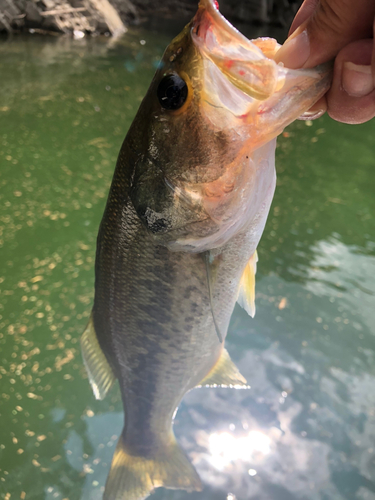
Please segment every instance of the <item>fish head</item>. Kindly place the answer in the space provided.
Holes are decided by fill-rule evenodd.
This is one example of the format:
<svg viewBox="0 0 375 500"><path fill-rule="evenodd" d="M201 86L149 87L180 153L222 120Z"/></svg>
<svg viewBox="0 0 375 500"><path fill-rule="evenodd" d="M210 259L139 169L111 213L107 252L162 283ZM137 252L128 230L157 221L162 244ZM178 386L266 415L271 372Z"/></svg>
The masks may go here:
<svg viewBox="0 0 375 500"><path fill-rule="evenodd" d="M165 245L174 250L200 252L221 246L245 227L264 223L262 215L269 208L275 185L274 157L275 139L285 127L303 113L324 94L330 84L330 67L323 66L310 70L291 70L273 60L280 46L275 40L268 38L249 40L230 24L219 12L217 3L212 0L201 0L197 13L192 20L167 48L157 71L128 134L133 166L130 190L130 196L138 216L159 244Z"/></svg>

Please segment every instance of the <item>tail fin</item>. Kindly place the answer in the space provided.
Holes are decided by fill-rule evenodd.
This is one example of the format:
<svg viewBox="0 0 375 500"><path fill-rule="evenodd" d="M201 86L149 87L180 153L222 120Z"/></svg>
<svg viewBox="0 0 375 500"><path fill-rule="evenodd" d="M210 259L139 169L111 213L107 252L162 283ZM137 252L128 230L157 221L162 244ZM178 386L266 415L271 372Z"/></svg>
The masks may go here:
<svg viewBox="0 0 375 500"><path fill-rule="evenodd" d="M181 489L189 491L201 491L202 487L200 479L196 471L184 453L180 448L174 438L170 444L158 453L156 457L152 459L128 454L126 450L121 436L117 445L113 458L109 475L107 480L103 500L142 500L146 498L158 487L163 487L173 489Z"/></svg>

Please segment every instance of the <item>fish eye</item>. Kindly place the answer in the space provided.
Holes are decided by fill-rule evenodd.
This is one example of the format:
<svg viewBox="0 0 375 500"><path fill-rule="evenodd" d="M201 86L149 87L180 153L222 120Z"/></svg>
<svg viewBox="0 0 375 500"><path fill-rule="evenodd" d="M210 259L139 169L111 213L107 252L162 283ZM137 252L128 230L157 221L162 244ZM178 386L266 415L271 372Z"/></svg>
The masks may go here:
<svg viewBox="0 0 375 500"><path fill-rule="evenodd" d="M185 102L187 98L188 92L188 87L186 83L179 75L175 74L170 74L163 77L159 84L157 91L157 95L160 103L163 108L170 110L176 110L182 107Z"/></svg>

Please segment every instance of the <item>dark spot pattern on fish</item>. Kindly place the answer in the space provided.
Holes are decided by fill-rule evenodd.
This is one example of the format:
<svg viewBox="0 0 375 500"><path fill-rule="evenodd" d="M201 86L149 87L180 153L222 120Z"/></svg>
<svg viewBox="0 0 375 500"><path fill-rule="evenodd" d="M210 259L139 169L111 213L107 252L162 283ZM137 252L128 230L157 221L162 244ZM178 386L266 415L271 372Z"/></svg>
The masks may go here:
<svg viewBox="0 0 375 500"><path fill-rule="evenodd" d="M168 285L163 281L159 279L141 279L136 283L138 283L138 287L143 287L154 295L154 300L157 300L158 296L161 295L165 295L170 292L170 285Z"/></svg>
<svg viewBox="0 0 375 500"><path fill-rule="evenodd" d="M190 296L197 294L198 291L197 287L191 286L187 286L184 291L183 297L188 300L192 297Z"/></svg>
<svg viewBox="0 0 375 500"><path fill-rule="evenodd" d="M158 303L157 304L153 304L147 303L149 304L139 304L138 309L142 310L154 320L163 325L171 322L172 318L171 316L166 309L162 309Z"/></svg>
<svg viewBox="0 0 375 500"><path fill-rule="evenodd" d="M174 270L172 269L167 265L165 266L155 265L152 272L155 277L166 282L169 282L171 278L173 278L174 274Z"/></svg>
<svg viewBox="0 0 375 500"><path fill-rule="evenodd" d="M163 332L163 327L159 325L156 321L152 321L145 319L138 318L137 321L137 325L142 333L145 335L162 336ZM149 337L145 346L145 348L147 344L149 344L153 343Z"/></svg>
<svg viewBox="0 0 375 500"><path fill-rule="evenodd" d="M197 315L202 308L196 302L192 302L190 306L190 310L192 314Z"/></svg>
<svg viewBox="0 0 375 500"><path fill-rule="evenodd" d="M171 227L171 224L165 218L161 218L151 223L150 222L148 226L150 230L150 231L154 233L163 232L167 230Z"/></svg>

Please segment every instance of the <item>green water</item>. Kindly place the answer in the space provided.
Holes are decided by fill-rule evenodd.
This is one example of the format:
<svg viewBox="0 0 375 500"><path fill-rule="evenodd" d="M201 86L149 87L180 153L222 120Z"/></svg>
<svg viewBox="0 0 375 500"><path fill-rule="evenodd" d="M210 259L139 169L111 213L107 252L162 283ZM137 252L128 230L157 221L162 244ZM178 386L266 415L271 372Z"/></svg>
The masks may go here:
<svg viewBox="0 0 375 500"><path fill-rule="evenodd" d="M278 187L259 251L255 320L250 319L240 307L235 309L227 342L229 352L252 387L249 391L206 389L192 391L185 397L175 420L176 435L203 479L204 491L196 494L158 489L154 499L183 500L375 500L375 218L375 121L359 126L342 125L325 117L313 123L296 122L279 141L277 153ZM121 44L111 47L107 39L80 40L37 38L3 40L0 45L0 488L0 499L77 500L100 500L123 417L118 387L103 402L95 402L82 364L78 339L88 319L93 298L95 241L118 151L170 35L141 31L130 33Z"/></svg>

